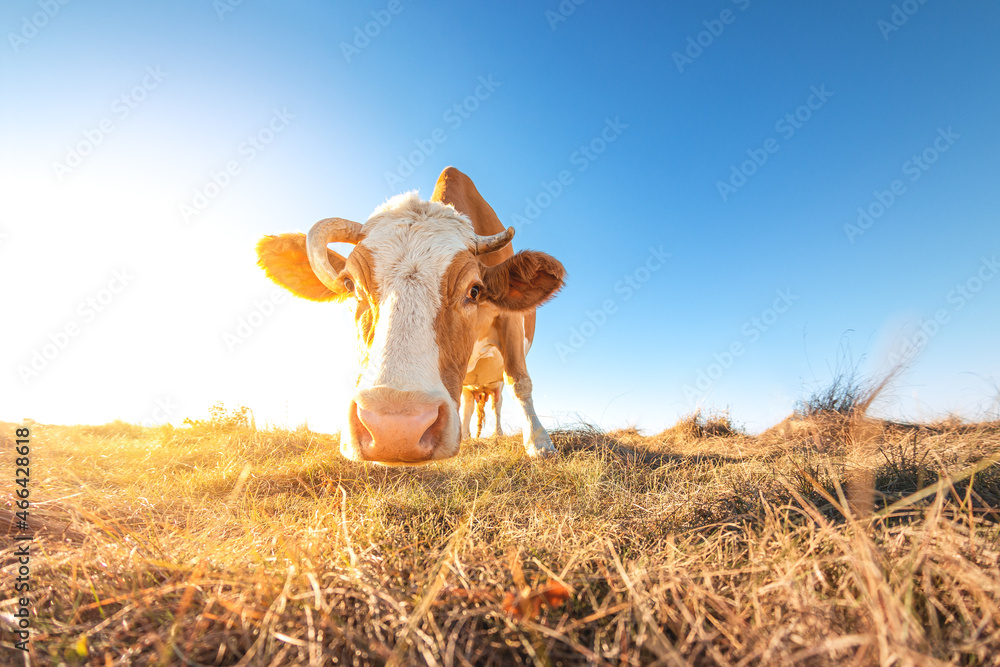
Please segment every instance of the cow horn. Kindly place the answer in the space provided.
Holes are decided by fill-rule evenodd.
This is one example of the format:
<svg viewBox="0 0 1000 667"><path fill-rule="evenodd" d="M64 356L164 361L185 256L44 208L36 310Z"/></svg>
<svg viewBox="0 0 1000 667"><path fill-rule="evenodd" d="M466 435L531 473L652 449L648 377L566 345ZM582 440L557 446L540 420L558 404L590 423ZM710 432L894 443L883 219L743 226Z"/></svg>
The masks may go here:
<svg viewBox="0 0 1000 667"><path fill-rule="evenodd" d="M510 243L514 235L515 231L513 227L508 227L505 231L489 236L476 235L475 248L474 254L479 255L498 250L504 247Z"/></svg>
<svg viewBox="0 0 1000 667"><path fill-rule="evenodd" d="M311 267L322 283L332 290L338 290L336 282L337 273L330 264L327 247L328 243L341 242L355 244L361 241L363 237L361 224L353 221L337 218L328 218L315 223L307 235L307 255Z"/></svg>

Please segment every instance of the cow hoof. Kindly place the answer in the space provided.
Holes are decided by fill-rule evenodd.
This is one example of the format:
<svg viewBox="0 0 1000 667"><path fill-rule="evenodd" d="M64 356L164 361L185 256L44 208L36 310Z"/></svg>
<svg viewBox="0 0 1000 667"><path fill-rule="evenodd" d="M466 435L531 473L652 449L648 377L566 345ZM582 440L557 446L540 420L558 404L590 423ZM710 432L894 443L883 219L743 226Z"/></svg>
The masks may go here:
<svg viewBox="0 0 1000 667"><path fill-rule="evenodd" d="M530 446L526 447L526 453L529 458L542 459L553 459L558 458L558 453L551 445L546 448L541 448Z"/></svg>

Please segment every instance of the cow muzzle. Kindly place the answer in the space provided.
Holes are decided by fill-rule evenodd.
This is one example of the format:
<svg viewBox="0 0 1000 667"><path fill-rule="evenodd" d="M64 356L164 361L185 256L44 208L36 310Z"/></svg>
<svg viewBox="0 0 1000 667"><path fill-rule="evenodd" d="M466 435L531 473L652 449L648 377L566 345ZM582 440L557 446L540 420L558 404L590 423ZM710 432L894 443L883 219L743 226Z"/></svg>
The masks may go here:
<svg viewBox="0 0 1000 667"><path fill-rule="evenodd" d="M348 441L342 442L341 451L347 458L376 462L389 465L415 465L453 456L458 452L459 440L457 410L450 400L415 392L398 391L386 388L375 388L360 392L350 404Z"/></svg>

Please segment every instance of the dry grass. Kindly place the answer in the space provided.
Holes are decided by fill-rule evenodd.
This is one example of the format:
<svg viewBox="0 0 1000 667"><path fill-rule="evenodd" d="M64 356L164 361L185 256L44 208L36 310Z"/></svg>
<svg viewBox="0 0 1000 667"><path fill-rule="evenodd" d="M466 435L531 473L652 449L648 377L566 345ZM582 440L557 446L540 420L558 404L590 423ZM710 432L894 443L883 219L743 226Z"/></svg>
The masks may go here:
<svg viewBox="0 0 1000 667"><path fill-rule="evenodd" d="M242 428L149 429L120 423L97 427L33 426L32 517L39 532L32 563L34 609L33 664L148 665L419 664L442 665L789 665L1000 665L1000 428L997 424L914 427L867 422L793 420L803 426L752 437L697 416L655 437L585 428L553 434L561 455L556 461L526 461L516 437L466 443L458 459L418 469L385 469L341 460L333 438L309 432ZM12 541L4 537L3 591L13 589ZM11 600L3 602L3 644L9 648ZM7 647L0 655L6 665L22 663ZM3 424L0 435L7 446L14 425ZM952 479L978 464L976 475Z"/></svg>
<svg viewBox="0 0 1000 667"><path fill-rule="evenodd" d="M727 411L704 414L699 410L688 416L684 417L676 424L660 434L659 438L675 443L696 442L707 437L730 437L744 434L742 427L735 425Z"/></svg>

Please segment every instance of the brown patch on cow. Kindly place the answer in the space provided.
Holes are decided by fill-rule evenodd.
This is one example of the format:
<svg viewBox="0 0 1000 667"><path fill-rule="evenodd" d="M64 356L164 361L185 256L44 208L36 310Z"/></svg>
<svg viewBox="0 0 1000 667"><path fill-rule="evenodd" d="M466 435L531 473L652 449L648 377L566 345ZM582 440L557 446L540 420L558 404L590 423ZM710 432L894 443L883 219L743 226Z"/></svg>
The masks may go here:
<svg viewBox="0 0 1000 667"><path fill-rule="evenodd" d="M360 340L363 344L366 354L373 341L375 326L378 320L378 305L380 297L380 286L375 276L374 258L368 248L359 244L348 257L345 266L338 277L338 282L342 284L345 279L349 277L354 282L357 304L355 314L355 320Z"/></svg>
<svg viewBox="0 0 1000 667"><path fill-rule="evenodd" d="M562 264L550 255L535 251L520 251L503 263L493 267L485 267L482 273L483 281L487 289L487 298L505 310L522 311L536 308L554 296L564 285L565 270Z"/></svg>
<svg viewBox="0 0 1000 667"><path fill-rule="evenodd" d="M301 233L291 233L274 236L264 236L257 245L258 264L272 281L288 290L299 297L315 301L340 301L350 295L334 292L321 282L310 266L306 250L306 235ZM345 261L342 256L328 249L328 256L331 264L337 272L344 268Z"/></svg>
<svg viewBox="0 0 1000 667"><path fill-rule="evenodd" d="M363 362L367 365L369 357L369 352L374 339L375 324L377 323L378 308L377 304L371 304L366 301L359 301L356 308L355 315L355 322L360 342L363 347Z"/></svg>
<svg viewBox="0 0 1000 667"><path fill-rule="evenodd" d="M527 377L524 355L524 318L521 312L497 312L497 308L513 311L530 310L552 296L563 284L564 269L558 261L546 254L532 251L522 251L496 267L483 266L470 252L459 253L444 273L441 283L441 307L435 319L435 333L439 351L439 370L443 384L457 404L460 400L461 390L475 341L486 336L491 325L498 327L500 352L504 360L504 371L514 381ZM477 307L469 308L468 288L480 282L484 288Z"/></svg>
<svg viewBox="0 0 1000 667"><path fill-rule="evenodd" d="M506 227L500 220L494 210L482 196L470 178L456 168L449 166L442 171L437 181L430 201L438 202L452 206L459 212L471 219L475 233L482 235L493 235L504 231ZM484 266L495 266L513 256L513 249L508 245L500 249L477 257Z"/></svg>
<svg viewBox="0 0 1000 667"><path fill-rule="evenodd" d="M380 285L376 279L374 258L370 250L365 245L358 245L348 257L338 277L340 283L349 276L355 284L355 292L368 299L377 302L380 294Z"/></svg>
<svg viewBox="0 0 1000 667"><path fill-rule="evenodd" d="M511 385L528 377L524 347L524 320L519 313L504 312L497 317L494 323L498 333L499 349L504 361L504 373Z"/></svg>
<svg viewBox="0 0 1000 667"><path fill-rule="evenodd" d="M443 274L441 284L441 306L436 316L434 325L436 341L439 349L439 370L443 384L456 403L460 403L462 386L475 341L486 333L493 318L493 313L480 312L485 304L481 295L479 305L474 307L468 299L468 292L471 286L480 283L480 264L470 252L459 252Z"/></svg>
<svg viewBox="0 0 1000 667"><path fill-rule="evenodd" d="M500 350L504 360L504 371L514 383L528 376L524 356L524 339L533 340L535 325L534 308L554 296L564 284L565 270L562 264L549 255L531 251L515 254L509 245L497 251L479 256L480 271L486 290L486 298L500 308L519 312L500 312L486 324L484 335L490 324L495 324L499 334ZM471 219L476 234L491 235L504 231L506 227L480 193L471 179L455 167L447 167L440 173L431 200L450 205ZM445 360L441 358L442 378L445 378ZM443 346L439 336L439 346L443 350L450 349Z"/></svg>
<svg viewBox="0 0 1000 667"><path fill-rule="evenodd" d="M536 313L534 309L525 313L523 318L524 338L530 346L533 341L536 322Z"/></svg>

